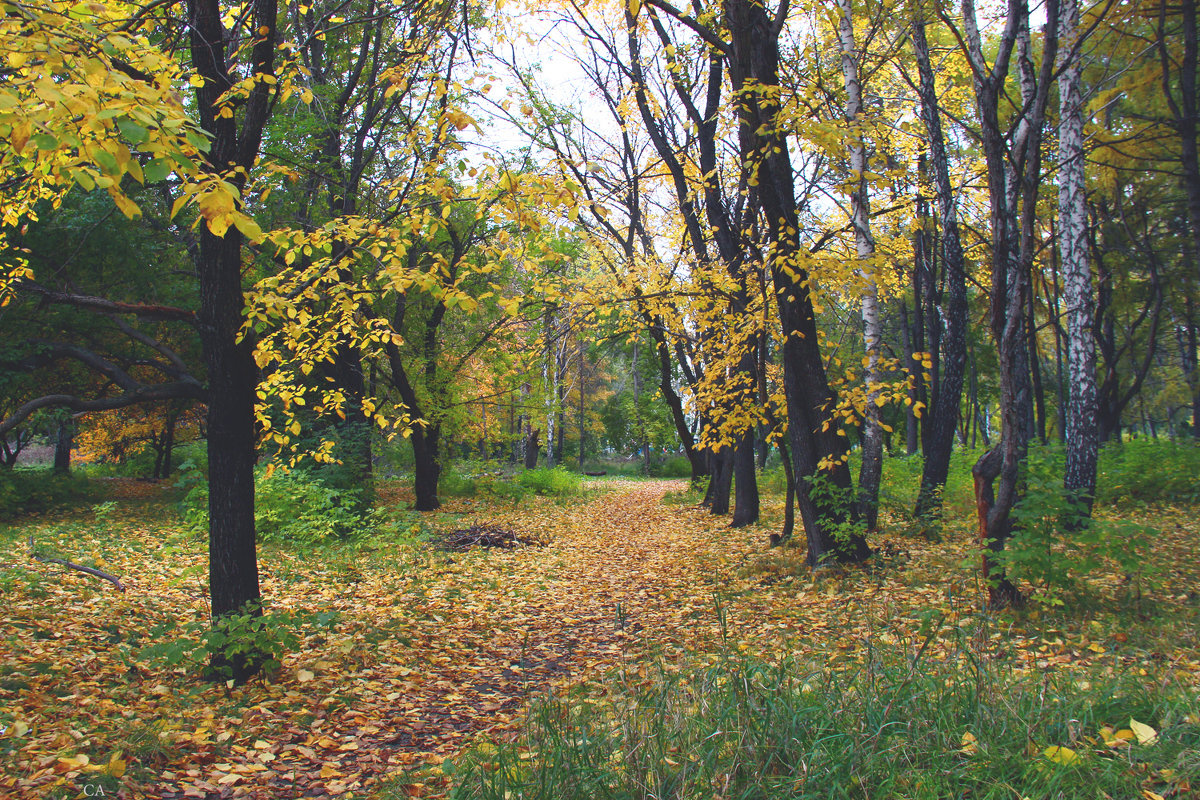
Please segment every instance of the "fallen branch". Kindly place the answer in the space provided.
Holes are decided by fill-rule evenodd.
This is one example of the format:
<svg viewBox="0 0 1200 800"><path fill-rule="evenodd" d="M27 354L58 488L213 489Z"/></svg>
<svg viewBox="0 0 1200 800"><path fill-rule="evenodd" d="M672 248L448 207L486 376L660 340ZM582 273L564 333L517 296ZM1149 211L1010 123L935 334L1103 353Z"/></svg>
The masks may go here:
<svg viewBox="0 0 1200 800"><path fill-rule="evenodd" d="M120 591L124 593L125 589L118 577L98 569L82 565L63 559L41 556L31 552L30 556L34 560L44 563L56 564L67 568L76 570L110 582ZM32 535L30 538L30 547L33 547Z"/></svg>

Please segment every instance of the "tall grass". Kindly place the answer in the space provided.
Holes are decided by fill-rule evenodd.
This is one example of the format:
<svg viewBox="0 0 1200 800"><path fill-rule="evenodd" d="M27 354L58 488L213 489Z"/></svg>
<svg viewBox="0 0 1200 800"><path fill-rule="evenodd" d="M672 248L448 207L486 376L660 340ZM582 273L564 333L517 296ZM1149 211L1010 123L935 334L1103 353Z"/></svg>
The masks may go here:
<svg viewBox="0 0 1200 800"><path fill-rule="evenodd" d="M966 642L941 661L897 646L868 648L854 667L830 668L821 662L784 659L774 664L728 654L708 669L678 670L660 663L652 674L616 673L600 692L545 700L531 712L524 738L513 744L480 743L456 764L454 798L487 800L597 798L905 798L912 800L951 798L1141 798L1145 789L1166 797L1187 795L1189 785L1200 787L1200 727L1195 696L1167 682L1151 686L1098 667L1084 674L1028 674L988 660ZM1130 729L1132 719L1156 728L1157 740L1140 744Z"/></svg>

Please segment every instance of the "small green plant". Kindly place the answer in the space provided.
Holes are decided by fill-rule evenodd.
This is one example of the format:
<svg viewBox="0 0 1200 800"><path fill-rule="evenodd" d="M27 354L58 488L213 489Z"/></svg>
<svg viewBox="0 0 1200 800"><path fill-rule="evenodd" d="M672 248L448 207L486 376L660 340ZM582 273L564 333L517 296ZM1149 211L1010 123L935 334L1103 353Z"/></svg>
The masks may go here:
<svg viewBox="0 0 1200 800"><path fill-rule="evenodd" d="M218 679L228 678L233 667L254 664L269 672L278 668L285 653L297 648L302 637L310 632L333 628L340 616L335 612L323 612L314 614L259 613L252 610L219 618L210 625L201 620L194 620L179 630L173 621L154 628L151 635L163 640L142 649L139 655L143 658L161 662L170 667L180 666L205 672ZM182 634L171 638L164 638L175 632Z"/></svg>
<svg viewBox="0 0 1200 800"><path fill-rule="evenodd" d="M858 518L854 511L856 492L853 487L838 487L823 473L818 473L809 479L808 490L813 500L822 507L831 511L833 515L820 518L817 523L828 530L839 545L847 543L855 536L863 536L866 532L866 523ZM836 554L832 553L826 554L831 557Z"/></svg>

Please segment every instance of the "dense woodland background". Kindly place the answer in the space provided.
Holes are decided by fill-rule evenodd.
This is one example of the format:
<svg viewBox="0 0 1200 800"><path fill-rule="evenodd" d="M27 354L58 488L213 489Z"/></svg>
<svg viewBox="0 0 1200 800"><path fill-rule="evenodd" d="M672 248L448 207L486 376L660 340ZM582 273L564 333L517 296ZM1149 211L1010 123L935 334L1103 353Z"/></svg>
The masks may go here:
<svg viewBox="0 0 1200 800"><path fill-rule="evenodd" d="M81 4L5 1L0 33L0 514L11 519L105 499L98 478L161 480L173 524L207 533L206 674L238 685L278 667L282 641L252 633L266 623L259 546L353 547L357 536L435 529L473 496L488 505L588 495L579 475L690 479L694 524L747 530L762 551L779 544L814 570L895 558L896 536L970 560L988 609L1067 606L1081 574L1115 569L1142 614L1141 566L1161 557L1160 575L1191 545L1150 529L1128 503L1194 503L1200 430L1200 178L1197 10L1195 0L865 2L348 0ZM33 558L121 584L105 568L38 545L28 533ZM464 529L481 542L522 540L484 516ZM619 488L617 505L652 502L635 489Z"/></svg>

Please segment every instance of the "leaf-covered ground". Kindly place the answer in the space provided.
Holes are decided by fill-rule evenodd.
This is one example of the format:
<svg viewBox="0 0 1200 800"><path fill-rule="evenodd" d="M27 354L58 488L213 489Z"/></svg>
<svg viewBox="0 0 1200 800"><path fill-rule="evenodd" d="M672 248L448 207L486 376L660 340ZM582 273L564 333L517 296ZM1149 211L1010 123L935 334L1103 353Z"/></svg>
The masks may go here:
<svg viewBox="0 0 1200 800"><path fill-rule="evenodd" d="M1192 508L1155 508L1159 568L1139 599L1123 574L1103 575L1072 601L1070 613L981 615L967 522L940 544L887 532L871 539L878 553L869 569L810 573L799 550L764 546L780 509L769 507L764 524L736 531L687 502L681 482L597 481L585 496L567 501L533 497L513 506L462 499L431 519L434 530L452 531L483 524L537 544L453 552L417 540L369 537L332 547L261 549L263 591L273 611L339 614L330 628L309 628L275 673L238 689L200 681L194 669L147 656L143 648L171 636L163 627L206 618L204 542L184 529L157 487L130 482L116 485L117 510L26 521L4 533L0 627L0 795L16 797L90 796L170 798L400 797L439 794L447 786L438 766L477 739L513 737L529 701L553 686L597 680L617 665L634 674L654 661L672 668L740 649L768 658L811 654L827 660L854 661L872 646L918 647L927 640L930 658L968 632L978 652L1013 672L1095 667L1200 687L1200 648L1196 624L1200 569L1200 526ZM126 593L96 579L28 559L31 534L37 546L121 576Z"/></svg>

